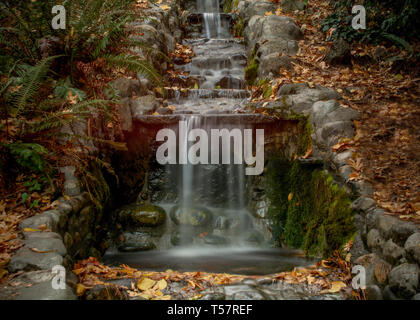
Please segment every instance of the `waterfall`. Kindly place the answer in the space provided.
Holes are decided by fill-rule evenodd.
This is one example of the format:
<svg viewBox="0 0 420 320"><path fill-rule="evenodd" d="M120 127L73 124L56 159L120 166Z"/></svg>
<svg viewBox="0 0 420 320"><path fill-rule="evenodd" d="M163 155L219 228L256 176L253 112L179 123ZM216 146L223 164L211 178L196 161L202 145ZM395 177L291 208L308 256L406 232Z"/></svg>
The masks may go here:
<svg viewBox="0 0 420 320"><path fill-rule="evenodd" d="M197 0L197 11L203 14L203 34L207 39L227 38L231 37L229 29L229 25L226 21L222 21L220 11L220 5L218 0Z"/></svg>

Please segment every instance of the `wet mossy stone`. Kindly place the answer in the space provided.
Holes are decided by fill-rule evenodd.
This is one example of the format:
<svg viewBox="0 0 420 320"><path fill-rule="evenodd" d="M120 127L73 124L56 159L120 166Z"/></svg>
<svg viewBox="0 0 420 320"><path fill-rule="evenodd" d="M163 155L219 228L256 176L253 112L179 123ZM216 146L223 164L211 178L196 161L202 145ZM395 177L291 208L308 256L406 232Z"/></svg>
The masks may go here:
<svg viewBox="0 0 420 320"><path fill-rule="evenodd" d="M152 240L150 234L141 232L136 232L132 233L124 233L122 236L123 240L122 244L118 247L118 250L124 252L131 252L144 251L151 250L156 248L156 246Z"/></svg>
<svg viewBox="0 0 420 320"><path fill-rule="evenodd" d="M127 206L120 210L119 215L121 222L128 224L135 227L155 227L163 224L166 217L166 213L164 209L158 206L149 204L145 205L131 205Z"/></svg>
<svg viewBox="0 0 420 320"><path fill-rule="evenodd" d="M208 209L201 207L186 207L186 208L179 206L174 206L170 212L170 216L173 222L177 225L182 225L196 227L203 227L208 225L212 219L212 214Z"/></svg>

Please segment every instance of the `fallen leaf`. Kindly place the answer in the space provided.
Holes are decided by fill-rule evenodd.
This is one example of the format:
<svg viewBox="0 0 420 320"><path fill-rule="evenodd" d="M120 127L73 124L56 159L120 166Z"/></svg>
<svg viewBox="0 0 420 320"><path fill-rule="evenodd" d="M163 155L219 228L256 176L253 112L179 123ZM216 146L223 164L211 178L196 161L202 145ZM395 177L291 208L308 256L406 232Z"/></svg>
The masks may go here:
<svg viewBox="0 0 420 320"><path fill-rule="evenodd" d="M138 290L139 289L143 291L147 290L153 287L156 282L156 281L146 277L142 277L137 283Z"/></svg>

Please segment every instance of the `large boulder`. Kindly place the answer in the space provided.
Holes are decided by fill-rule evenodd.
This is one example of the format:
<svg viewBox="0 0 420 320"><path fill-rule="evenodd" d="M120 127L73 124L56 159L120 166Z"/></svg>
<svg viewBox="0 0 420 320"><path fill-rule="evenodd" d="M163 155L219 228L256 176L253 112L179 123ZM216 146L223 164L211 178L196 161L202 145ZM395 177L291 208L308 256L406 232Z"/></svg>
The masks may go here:
<svg viewBox="0 0 420 320"><path fill-rule="evenodd" d="M260 79L268 78L273 79L279 76L283 70L288 70L292 69L292 62L291 64L292 59L287 56L281 56L281 54L277 52L278 53L273 53L265 56L261 58L258 70L259 76Z"/></svg>

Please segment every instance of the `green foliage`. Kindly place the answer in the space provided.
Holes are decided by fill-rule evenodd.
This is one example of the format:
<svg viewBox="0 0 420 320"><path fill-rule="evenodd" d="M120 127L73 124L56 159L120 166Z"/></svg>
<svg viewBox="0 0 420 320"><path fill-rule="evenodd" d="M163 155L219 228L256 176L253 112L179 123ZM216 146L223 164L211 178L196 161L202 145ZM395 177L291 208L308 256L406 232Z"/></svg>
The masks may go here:
<svg viewBox="0 0 420 320"><path fill-rule="evenodd" d="M71 83L70 78L71 77L66 77L68 78L62 79L57 83L57 84L55 88L54 93L56 97L64 99L68 96L68 95L70 91L72 95L77 96L77 97L79 101L83 101L86 97L86 93L83 91L79 89L74 88Z"/></svg>
<svg viewBox="0 0 420 320"><path fill-rule="evenodd" d="M53 60L57 58L57 56L47 58L43 59L38 63L34 66L26 65L20 65L17 72L17 76L13 78L14 85L18 86L18 90L15 92L10 94L9 100L14 111L18 114L22 113L27 105L31 100L37 93L45 78L49 70L49 68Z"/></svg>
<svg viewBox="0 0 420 320"><path fill-rule="evenodd" d="M43 172L45 167L45 160L43 156L49 152L42 146L38 144L34 143L12 143L5 146L9 149L10 153L15 159L19 165L32 171L37 172Z"/></svg>
<svg viewBox="0 0 420 320"><path fill-rule="evenodd" d="M333 39L338 38L343 38L350 41L356 40L376 43L386 40L403 47L408 50L407 42L403 38L410 40L419 38L420 21L418 18L420 14L420 2L416 0L367 0L363 2L366 12L366 20L367 26L366 30L354 30L350 24L354 16L351 12L353 6L360 3L360 1L352 0L342 0L334 2L334 12L322 21L322 30L325 32L332 28L337 29L332 35Z"/></svg>
<svg viewBox="0 0 420 320"><path fill-rule="evenodd" d="M111 55L111 54L104 56L104 57L108 64L120 67L130 71L136 72L141 74L152 81L157 85L161 85L162 81L162 78L156 70L146 61L141 59L137 56L123 53L119 55Z"/></svg>
<svg viewBox="0 0 420 320"><path fill-rule="evenodd" d="M269 160L268 175L269 196L271 203L268 214L273 223L273 236L276 241L277 245L284 244L297 248L302 248L308 256L330 256L334 250L338 249L352 236L355 231L353 224L353 213L350 207L351 202L347 193L336 185L331 177L325 174L322 170L304 167L296 161L292 163L281 157L276 157Z"/></svg>

